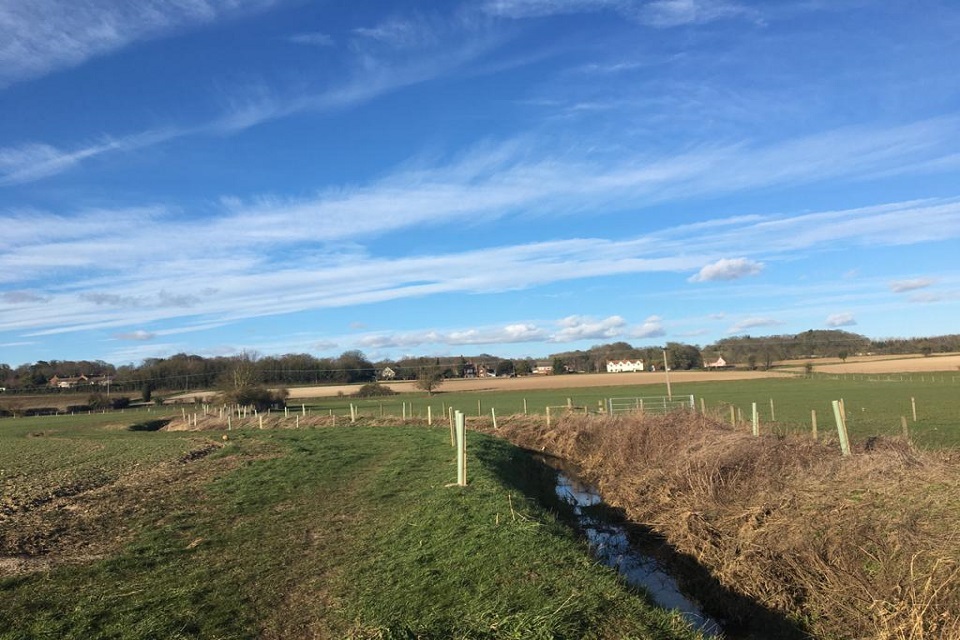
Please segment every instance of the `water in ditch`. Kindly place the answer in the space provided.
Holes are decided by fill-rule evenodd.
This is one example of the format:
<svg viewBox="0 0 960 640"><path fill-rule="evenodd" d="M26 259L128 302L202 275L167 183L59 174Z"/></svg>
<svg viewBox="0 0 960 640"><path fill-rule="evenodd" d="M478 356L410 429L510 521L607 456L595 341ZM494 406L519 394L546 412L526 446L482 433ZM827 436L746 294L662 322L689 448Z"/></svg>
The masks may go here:
<svg viewBox="0 0 960 640"><path fill-rule="evenodd" d="M682 593L677 582L656 558L634 547L631 543L627 530L619 524L608 522L590 513L597 511L589 509L603 504L601 496L595 489L576 480L563 471L558 471L556 493L563 500L572 505L581 527L588 539L595 557L607 566L614 568L632 585L641 587L648 591L655 602L662 607L678 611L694 628L709 636L717 636L723 632L721 625L715 620L703 613L698 603Z"/></svg>

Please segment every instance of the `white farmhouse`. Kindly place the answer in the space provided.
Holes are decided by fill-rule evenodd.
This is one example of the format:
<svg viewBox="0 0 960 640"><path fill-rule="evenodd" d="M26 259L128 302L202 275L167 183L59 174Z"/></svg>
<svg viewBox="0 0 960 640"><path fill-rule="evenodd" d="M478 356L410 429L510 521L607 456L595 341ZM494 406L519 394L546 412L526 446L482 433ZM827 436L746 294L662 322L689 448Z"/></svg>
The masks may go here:
<svg viewBox="0 0 960 640"><path fill-rule="evenodd" d="M608 373L630 372L640 372L644 371L644 364L642 360L617 360L613 361L608 361L606 365L606 369Z"/></svg>

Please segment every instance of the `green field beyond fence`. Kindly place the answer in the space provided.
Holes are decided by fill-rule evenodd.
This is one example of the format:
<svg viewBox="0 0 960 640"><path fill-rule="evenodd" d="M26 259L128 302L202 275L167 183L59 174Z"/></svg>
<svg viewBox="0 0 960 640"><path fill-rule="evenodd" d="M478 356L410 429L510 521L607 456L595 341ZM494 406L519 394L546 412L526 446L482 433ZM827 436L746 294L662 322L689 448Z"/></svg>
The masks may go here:
<svg viewBox="0 0 960 640"><path fill-rule="evenodd" d="M948 373L933 375L867 375L825 376L672 384L672 397L685 399L693 394L697 410L703 404L708 412L729 421L730 407L748 423L751 418L752 403L757 403L763 433L809 433L811 429L811 411L816 411L820 435L836 434L831 404L835 400L844 400L848 429L852 438L861 439L876 435L899 435L902 431L902 418L906 418L910 435L918 445L930 447L960 446L960 377ZM304 401L309 411L332 413L348 420L352 403L359 417L398 416L406 414L408 418L427 419L428 409L434 420L443 420L450 407L464 412L467 416L491 418L491 409L500 417L515 414L545 414L548 406L555 412L568 405L595 412L606 406L609 398L659 398L667 394L666 385L575 388L541 391L449 393L442 389L432 396L405 394L380 399L322 398ZM912 419L915 405L918 420Z"/></svg>

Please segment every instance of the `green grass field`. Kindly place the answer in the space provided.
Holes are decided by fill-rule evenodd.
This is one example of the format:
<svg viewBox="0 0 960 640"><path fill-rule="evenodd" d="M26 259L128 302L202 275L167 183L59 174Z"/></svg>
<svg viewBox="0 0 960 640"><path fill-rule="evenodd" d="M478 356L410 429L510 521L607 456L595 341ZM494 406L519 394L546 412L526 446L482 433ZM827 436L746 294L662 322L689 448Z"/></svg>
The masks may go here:
<svg viewBox="0 0 960 640"><path fill-rule="evenodd" d="M901 416L907 417L911 436L918 445L928 447L960 447L960 376L948 373L928 376L869 376L773 378L760 380L672 384L674 397L693 396L698 409L702 398L708 411L728 421L730 405L737 408L747 422L751 419L752 403L756 402L764 432L789 433L809 433L811 426L811 410L816 410L819 434L826 437L836 433L831 401L843 399L846 411L851 438L862 439L876 435L896 435L901 433ZM560 407L570 402L594 411L608 398L649 397L666 395L666 385L576 388L545 391L445 393L442 386L433 396L394 396L378 400L327 398L306 401L312 411L333 412L340 416L349 416L349 404L353 402L364 416L377 416L382 409L386 415L402 415L402 402L408 403L408 413L424 418L430 405L434 418L440 419L450 406L470 416L490 417L493 408L499 417L523 412L525 400L528 413L544 414L546 406ZM918 419L913 423L911 398L915 399ZM770 399L774 401L774 419L771 419Z"/></svg>
<svg viewBox="0 0 960 640"><path fill-rule="evenodd" d="M457 475L447 430L418 427L232 431L225 442L221 433L131 431L126 428L144 417L123 414L0 420L0 464L4 503L0 515L0 638L592 638L693 638L675 616L651 607L647 600L589 557L584 543L570 528L552 491L552 474L507 442L472 433L469 487L448 487Z"/></svg>

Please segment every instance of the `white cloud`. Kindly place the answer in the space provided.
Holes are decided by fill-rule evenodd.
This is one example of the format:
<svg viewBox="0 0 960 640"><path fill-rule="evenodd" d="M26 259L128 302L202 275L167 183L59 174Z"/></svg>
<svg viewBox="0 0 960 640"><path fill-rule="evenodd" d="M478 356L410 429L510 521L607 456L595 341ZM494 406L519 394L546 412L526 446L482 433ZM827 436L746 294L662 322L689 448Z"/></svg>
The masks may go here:
<svg viewBox="0 0 960 640"><path fill-rule="evenodd" d="M826 322L826 326L833 328L839 327L852 326L857 324L856 320L853 314L848 312L843 313L832 314L827 317Z"/></svg>
<svg viewBox="0 0 960 640"><path fill-rule="evenodd" d="M557 323L562 328L552 336L551 341L563 343L591 339L612 339L622 336L627 326L626 322L622 317L615 315L600 320L581 316L568 316Z"/></svg>
<svg viewBox="0 0 960 640"><path fill-rule="evenodd" d="M745 258L738 258L734 259L721 259L713 263L706 265L695 275L688 279L691 282L729 281L760 273L765 266L761 263Z"/></svg>
<svg viewBox="0 0 960 640"><path fill-rule="evenodd" d="M377 333L364 336L354 341L361 349L411 349L428 345L456 346L475 345L491 345L546 341L549 336L546 331L531 323L516 323L498 327L474 328L445 331L433 330L399 333Z"/></svg>
<svg viewBox="0 0 960 640"><path fill-rule="evenodd" d="M773 318L765 317L749 317L737 322L728 329L728 333L733 334L740 333L749 329L778 326L783 323Z"/></svg>
<svg viewBox="0 0 960 640"><path fill-rule="evenodd" d="M376 332L360 336L352 335L348 340L359 349L381 351L402 349L411 350L426 347L452 347L498 345L528 343L565 343L589 340L613 340L625 337L641 339L664 335L661 317L651 315L641 325L631 326L622 316L612 316L600 319L582 316L569 316L549 323L520 322L497 326L450 329L446 330L434 329L406 332Z"/></svg>
<svg viewBox="0 0 960 640"><path fill-rule="evenodd" d="M900 293L912 291L928 287L935 284L936 280L932 278L917 278L913 279L907 279L894 281L889 284L890 290L895 293Z"/></svg>
<svg viewBox="0 0 960 640"><path fill-rule="evenodd" d="M0 5L0 87L24 79L40 76L57 69L79 65L91 58L113 52L135 42L164 36L176 31L240 14L264 9L274 4L276 0L153 0L146 2L119 0L79 0L65 4L60 0L31 0L22 2L14 0Z"/></svg>
<svg viewBox="0 0 960 640"><path fill-rule="evenodd" d="M662 318L654 315L647 318L642 325L630 329L628 333L631 338L645 339L662 336L666 334L662 322Z"/></svg>

